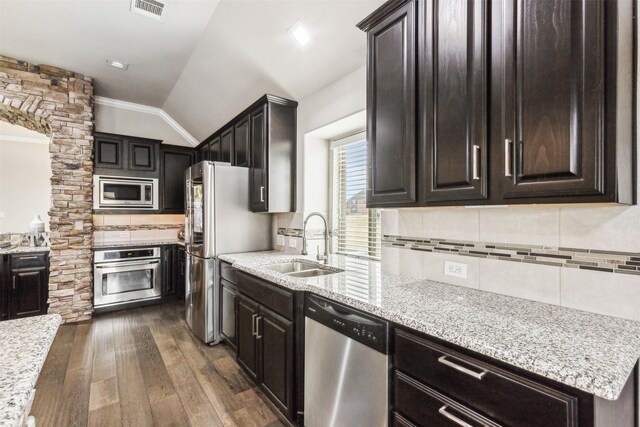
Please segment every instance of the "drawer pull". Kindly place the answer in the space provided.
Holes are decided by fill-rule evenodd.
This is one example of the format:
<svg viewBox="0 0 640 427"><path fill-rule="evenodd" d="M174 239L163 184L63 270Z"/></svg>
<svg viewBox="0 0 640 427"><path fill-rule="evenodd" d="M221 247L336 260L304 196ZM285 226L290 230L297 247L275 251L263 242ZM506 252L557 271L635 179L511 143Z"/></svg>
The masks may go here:
<svg viewBox="0 0 640 427"><path fill-rule="evenodd" d="M466 422L455 416L447 411L447 406L445 405L440 408L438 412L445 417L457 424L463 427L474 427Z"/></svg>
<svg viewBox="0 0 640 427"><path fill-rule="evenodd" d="M472 171L473 176L472 179L475 180L479 180L480 178L480 156L479 154L480 150L480 146L478 145L473 145L473 152L472 150L473 156L473 161L472 159L473 167L473 173Z"/></svg>
<svg viewBox="0 0 640 427"><path fill-rule="evenodd" d="M512 141L509 139L505 139L504 151L504 159L505 163L504 167L505 171L504 172L506 177L510 177L513 175L512 172Z"/></svg>
<svg viewBox="0 0 640 427"><path fill-rule="evenodd" d="M447 356L442 356L438 358L438 362L475 378L481 380L487 372L485 369L480 372L476 372L469 369L463 366L457 364L447 359Z"/></svg>
<svg viewBox="0 0 640 427"><path fill-rule="evenodd" d="M16 288L16 276L13 276L12 282L13 284L12 288L15 292Z"/></svg>
<svg viewBox="0 0 640 427"><path fill-rule="evenodd" d="M257 330L256 326L257 322L257 314L253 314L252 317L252 335L255 336L257 335Z"/></svg>
<svg viewBox="0 0 640 427"><path fill-rule="evenodd" d="M38 256L23 256L19 257L20 260L37 259L38 259Z"/></svg>
<svg viewBox="0 0 640 427"><path fill-rule="evenodd" d="M256 337L257 339L261 339L262 337L262 335L260 335L259 326L260 328L260 323L259 323L262 318L263 317L259 317L257 318L256 327L256 332L257 330Z"/></svg>

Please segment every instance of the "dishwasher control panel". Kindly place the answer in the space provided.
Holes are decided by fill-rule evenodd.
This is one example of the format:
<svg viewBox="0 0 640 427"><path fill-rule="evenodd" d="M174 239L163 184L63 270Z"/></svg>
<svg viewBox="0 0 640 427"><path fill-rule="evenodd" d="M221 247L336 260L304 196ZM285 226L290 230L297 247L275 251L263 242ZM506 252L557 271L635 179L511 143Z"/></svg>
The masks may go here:
<svg viewBox="0 0 640 427"><path fill-rule="evenodd" d="M388 354L388 333L389 327L387 322L355 309L318 296L307 294L305 301L305 316L310 318L316 321L380 352Z"/></svg>

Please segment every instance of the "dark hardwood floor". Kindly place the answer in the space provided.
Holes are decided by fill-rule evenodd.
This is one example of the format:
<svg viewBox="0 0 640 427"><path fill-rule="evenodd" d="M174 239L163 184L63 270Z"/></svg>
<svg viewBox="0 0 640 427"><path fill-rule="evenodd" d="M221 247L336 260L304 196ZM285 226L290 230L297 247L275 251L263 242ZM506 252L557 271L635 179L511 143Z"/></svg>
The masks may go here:
<svg viewBox="0 0 640 427"><path fill-rule="evenodd" d="M235 361L234 355L226 345L207 346L191 335L185 321L182 304L174 302L99 315L89 322L61 326L55 339L36 386L36 394L32 412L39 427L54 426L263 426L287 426L286 421L272 408L260 390L252 384Z"/></svg>

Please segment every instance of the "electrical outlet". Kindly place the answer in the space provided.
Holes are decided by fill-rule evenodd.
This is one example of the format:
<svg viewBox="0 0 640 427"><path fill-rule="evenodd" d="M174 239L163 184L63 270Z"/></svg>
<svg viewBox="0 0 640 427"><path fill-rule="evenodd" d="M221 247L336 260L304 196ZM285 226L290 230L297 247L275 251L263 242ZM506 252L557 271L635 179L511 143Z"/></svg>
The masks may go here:
<svg viewBox="0 0 640 427"><path fill-rule="evenodd" d="M277 245L281 246L285 246L285 236L281 235L278 235L277 238Z"/></svg>
<svg viewBox="0 0 640 427"><path fill-rule="evenodd" d="M444 274L450 276L457 277L465 279L467 278L467 264L449 261L445 261L444 268Z"/></svg>
<svg viewBox="0 0 640 427"><path fill-rule="evenodd" d="M290 238L289 241L289 247L292 248L297 248L297 242L296 238Z"/></svg>
<svg viewBox="0 0 640 427"><path fill-rule="evenodd" d="M131 235L127 232L121 232L120 234L119 232L119 237L122 238L129 238L130 236Z"/></svg>

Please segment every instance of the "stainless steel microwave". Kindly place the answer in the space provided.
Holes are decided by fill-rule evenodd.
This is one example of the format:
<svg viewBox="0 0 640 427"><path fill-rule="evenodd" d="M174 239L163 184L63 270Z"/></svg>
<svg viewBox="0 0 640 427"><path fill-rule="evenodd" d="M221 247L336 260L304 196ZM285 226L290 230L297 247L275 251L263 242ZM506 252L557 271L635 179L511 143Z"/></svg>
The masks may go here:
<svg viewBox="0 0 640 427"><path fill-rule="evenodd" d="M118 209L122 210L133 209L139 209L158 210L158 179L154 178L119 177L99 175L94 175L93 184L94 182L93 209Z"/></svg>

